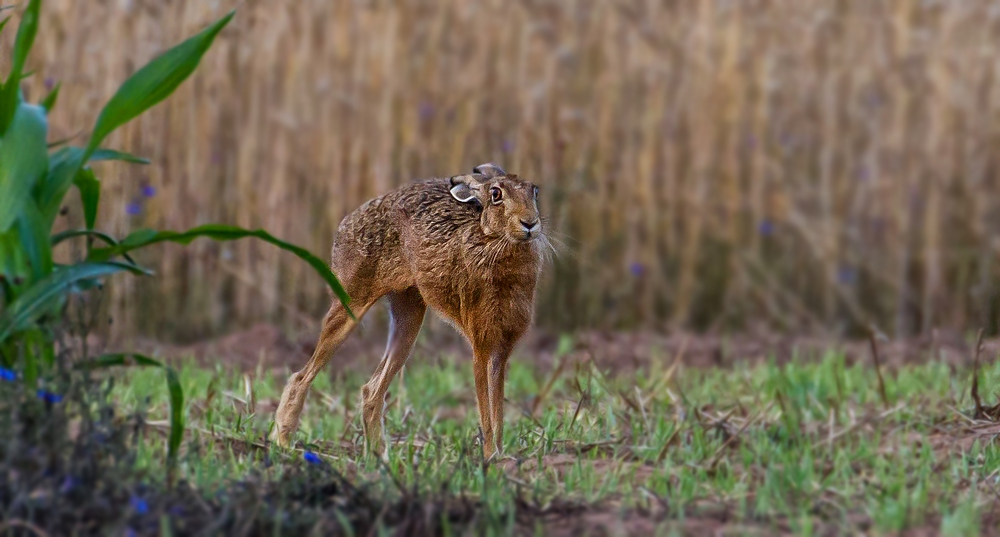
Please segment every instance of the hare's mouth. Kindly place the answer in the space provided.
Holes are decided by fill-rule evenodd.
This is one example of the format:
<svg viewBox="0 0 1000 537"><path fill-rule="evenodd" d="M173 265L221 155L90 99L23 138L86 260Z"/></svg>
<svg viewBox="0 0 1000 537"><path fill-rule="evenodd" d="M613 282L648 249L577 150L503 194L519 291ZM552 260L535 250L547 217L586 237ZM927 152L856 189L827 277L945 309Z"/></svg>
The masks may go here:
<svg viewBox="0 0 1000 537"><path fill-rule="evenodd" d="M511 233L511 237L518 242L529 242L538 238L541 233L539 229L535 229L531 230L523 230L519 232Z"/></svg>
<svg viewBox="0 0 1000 537"><path fill-rule="evenodd" d="M541 225L540 220L536 219L532 221L519 220L519 228L511 234L515 239L524 242L530 241L538 237L541 232Z"/></svg>

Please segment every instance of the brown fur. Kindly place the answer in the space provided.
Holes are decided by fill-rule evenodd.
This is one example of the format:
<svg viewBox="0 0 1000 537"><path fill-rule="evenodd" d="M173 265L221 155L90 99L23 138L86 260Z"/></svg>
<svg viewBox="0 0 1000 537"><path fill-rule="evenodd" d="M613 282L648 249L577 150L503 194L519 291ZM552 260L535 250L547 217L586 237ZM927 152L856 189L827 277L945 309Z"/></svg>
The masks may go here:
<svg viewBox="0 0 1000 537"><path fill-rule="evenodd" d="M408 184L364 204L341 221L332 251L332 267L351 297L351 309L359 319L379 299L386 296L391 319L387 349L373 377L361 390L364 431L368 448L383 454L383 409L388 386L407 359L429 306L439 312L464 334L472 345L475 382L485 458L490 458L502 449L505 372L510 352L532 322L536 286L542 266L543 249L548 245L537 205L536 186L489 163L475 168L472 174ZM309 386L356 324L336 299L325 317L316 350L304 368L289 378L276 413L274 438L279 445L287 446L299 420ZM501 200L494 202L493 189L500 188Z"/></svg>

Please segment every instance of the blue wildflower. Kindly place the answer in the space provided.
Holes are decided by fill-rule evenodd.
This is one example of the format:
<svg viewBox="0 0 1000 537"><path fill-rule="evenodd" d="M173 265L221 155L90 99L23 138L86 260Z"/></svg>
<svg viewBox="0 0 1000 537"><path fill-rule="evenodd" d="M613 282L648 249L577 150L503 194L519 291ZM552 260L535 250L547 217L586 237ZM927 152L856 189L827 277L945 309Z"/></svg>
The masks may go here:
<svg viewBox="0 0 1000 537"><path fill-rule="evenodd" d="M311 464L318 465L322 462L318 455L310 451L306 451L304 454L304 459Z"/></svg>
<svg viewBox="0 0 1000 537"><path fill-rule="evenodd" d="M434 114L434 107L431 103L427 102L421 102L418 108L418 114L421 120L424 121L430 120Z"/></svg>
<svg viewBox="0 0 1000 537"><path fill-rule="evenodd" d="M132 495L130 502L132 507L138 514L142 515L147 513L149 509L147 502L143 499L137 496Z"/></svg>
<svg viewBox="0 0 1000 537"><path fill-rule="evenodd" d="M17 374L15 371L5 368L0 367L0 379L8 381L12 381L12 382L17 380Z"/></svg>
<svg viewBox="0 0 1000 537"><path fill-rule="evenodd" d="M126 532L125 533L126 537L136 537L136 532L131 528L126 528Z"/></svg>
<svg viewBox="0 0 1000 537"><path fill-rule="evenodd" d="M502 144L502 151L505 153L512 153L515 147L515 143L509 139L505 139Z"/></svg>
<svg viewBox="0 0 1000 537"><path fill-rule="evenodd" d="M46 90L51 91L54 87L55 83L54 79L50 77L46 77L44 81L44 85L46 89Z"/></svg>
<svg viewBox="0 0 1000 537"><path fill-rule="evenodd" d="M37 390L37 396L47 402L52 403L60 403L63 399L63 395L57 394L43 390Z"/></svg>
<svg viewBox="0 0 1000 537"><path fill-rule="evenodd" d="M645 268L643 264L639 262L633 262L630 266L630 271L633 276L637 277L641 276L644 272Z"/></svg>
<svg viewBox="0 0 1000 537"><path fill-rule="evenodd" d="M783 149L791 149L796 142L796 138L790 133L783 133L779 138L779 143Z"/></svg>
<svg viewBox="0 0 1000 537"><path fill-rule="evenodd" d="M845 285L854 283L856 281L857 273L856 269L850 266L844 265L838 269L837 278L838 282Z"/></svg>
<svg viewBox="0 0 1000 537"><path fill-rule="evenodd" d="M126 209L126 214L134 216L140 214L142 210L142 206L137 202L134 201L127 204Z"/></svg>
<svg viewBox="0 0 1000 537"><path fill-rule="evenodd" d="M146 185L142 187L142 193L144 197L150 198L156 195L156 188L150 185Z"/></svg>
<svg viewBox="0 0 1000 537"><path fill-rule="evenodd" d="M774 230L774 225L772 221L767 219L761 220L758 225L758 231L761 235L765 236L769 236L773 234Z"/></svg>
<svg viewBox="0 0 1000 537"><path fill-rule="evenodd" d="M64 480L60 487L60 493L66 493L68 492L77 485L76 480L71 476L67 475Z"/></svg>

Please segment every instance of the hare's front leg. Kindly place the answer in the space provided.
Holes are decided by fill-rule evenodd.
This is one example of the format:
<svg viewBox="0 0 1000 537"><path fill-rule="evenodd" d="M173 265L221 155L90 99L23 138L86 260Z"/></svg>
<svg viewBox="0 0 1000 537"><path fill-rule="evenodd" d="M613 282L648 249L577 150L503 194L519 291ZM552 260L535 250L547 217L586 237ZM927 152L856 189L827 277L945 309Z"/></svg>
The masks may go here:
<svg viewBox="0 0 1000 537"><path fill-rule="evenodd" d="M510 344L476 345L474 367L481 426L483 433L483 454L485 460L489 460L502 453L503 443L504 412L505 402L504 395L505 389L506 369L511 350Z"/></svg>
<svg viewBox="0 0 1000 537"><path fill-rule="evenodd" d="M403 291L388 293L387 298L390 317L388 341L384 356L372 378L361 388L362 408L362 422L368 451L382 455L386 453L383 441L383 427L385 398L388 386L407 360L425 317L426 305L417 288L413 287Z"/></svg>

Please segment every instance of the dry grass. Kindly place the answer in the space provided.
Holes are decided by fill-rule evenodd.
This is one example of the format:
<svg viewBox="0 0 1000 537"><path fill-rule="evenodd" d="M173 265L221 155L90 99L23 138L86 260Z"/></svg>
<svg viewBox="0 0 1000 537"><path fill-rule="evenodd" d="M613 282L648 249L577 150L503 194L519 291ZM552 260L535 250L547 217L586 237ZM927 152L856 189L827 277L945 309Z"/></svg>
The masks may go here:
<svg viewBox="0 0 1000 537"><path fill-rule="evenodd" d="M945 326L996 325L1000 215L998 55L999 12L991 2L839 1L562 2L332 2L320 0L280 3L247 0L194 78L169 101L117 134L108 144L154 159L150 168L106 166L103 220L119 233L144 225L181 228L213 220L260 227L324 253L340 218L362 201L412 178L455 174L490 159L543 185L543 209L567 246L542 289L539 321L550 326L659 326L734 327L759 322L782 329L843 331L875 324L900 336ZM249 241L222 247L206 243L144 259L161 274L155 281L115 283L108 302L119 329L192 336L261 318L292 320L319 316L327 300L321 281L295 260ZM134 67L239 3L180 0L47 0L38 44L29 65L38 72L25 86L38 99L48 78L64 82L61 104L53 118L55 138L79 134L65 127L91 125L102 103ZM142 197L145 183L157 188L155 197Z"/></svg>

